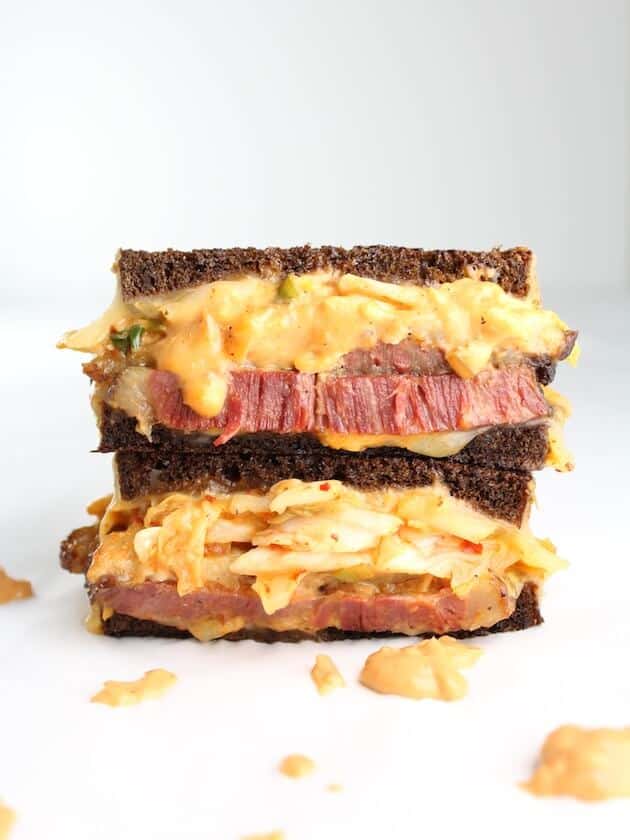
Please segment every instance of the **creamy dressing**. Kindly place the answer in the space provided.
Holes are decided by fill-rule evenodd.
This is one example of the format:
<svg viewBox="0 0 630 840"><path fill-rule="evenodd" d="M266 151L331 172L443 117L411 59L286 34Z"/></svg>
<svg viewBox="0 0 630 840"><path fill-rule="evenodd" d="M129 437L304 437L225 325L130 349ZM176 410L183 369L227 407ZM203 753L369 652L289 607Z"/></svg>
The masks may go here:
<svg viewBox="0 0 630 840"><path fill-rule="evenodd" d="M615 797L630 797L630 728L616 729L587 729L576 726L567 725L554 730L547 738L542 749L540 761L530 780L522 785L525 790L539 796L568 796L587 801L603 800Z"/></svg>
<svg viewBox="0 0 630 840"><path fill-rule="evenodd" d="M18 580L11 577L0 567L0 605L8 603L15 600L21 600L33 597L34 593L31 583L26 580Z"/></svg>
<svg viewBox="0 0 630 840"><path fill-rule="evenodd" d="M103 704L116 707L134 705L149 699L155 699L161 696L173 686L176 681L176 675L162 669L148 670L140 679L133 681L106 681L103 688L91 698L91 702Z"/></svg>
<svg viewBox="0 0 630 840"><path fill-rule="evenodd" d="M147 350L157 368L175 373L180 379L185 402L201 415L211 418L220 412L226 396L228 371L243 366L268 370L292 369L313 374L333 370L345 354L357 349L371 349L379 343L396 344L410 338L426 346L441 349L452 367L461 377L471 377L485 368L496 354L519 352L556 355L564 343L566 326L553 312L541 309L535 301L508 295L499 285L469 276L436 286L404 286L351 275L323 272L284 279L245 275L170 294L123 303L118 294L109 311L89 327L65 334L59 346L99 353L107 343L111 327L120 330L133 324L158 318L165 327L164 335L153 340ZM291 283L289 297L281 293L288 279Z"/></svg>
<svg viewBox="0 0 630 840"><path fill-rule="evenodd" d="M391 694L417 699L428 698L449 701L462 699L468 691L467 681L459 670L472 666L482 654L481 648L469 646L447 636L427 640L415 645L399 648L384 647L369 656L366 661L360 676L362 684L378 693Z"/></svg>
<svg viewBox="0 0 630 840"><path fill-rule="evenodd" d="M291 778L299 778L308 775L314 771L315 767L314 761L306 756L299 754L293 754L284 758L281 762L278 768L280 773Z"/></svg>

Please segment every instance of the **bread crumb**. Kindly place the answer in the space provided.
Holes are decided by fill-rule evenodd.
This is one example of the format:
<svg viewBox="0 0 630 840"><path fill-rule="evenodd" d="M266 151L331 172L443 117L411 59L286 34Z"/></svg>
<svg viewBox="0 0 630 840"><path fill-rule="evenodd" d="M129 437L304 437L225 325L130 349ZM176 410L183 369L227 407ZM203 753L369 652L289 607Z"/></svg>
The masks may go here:
<svg viewBox="0 0 630 840"><path fill-rule="evenodd" d="M315 768L315 764L313 760L301 754L291 754L282 760L278 768L281 773L291 778L299 778L310 774Z"/></svg>

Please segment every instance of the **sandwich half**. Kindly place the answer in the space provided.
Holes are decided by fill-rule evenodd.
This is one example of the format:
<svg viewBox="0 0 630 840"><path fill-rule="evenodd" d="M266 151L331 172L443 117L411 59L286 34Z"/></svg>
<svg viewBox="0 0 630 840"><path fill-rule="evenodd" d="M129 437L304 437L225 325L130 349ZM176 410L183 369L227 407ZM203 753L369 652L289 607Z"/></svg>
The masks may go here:
<svg viewBox="0 0 630 840"><path fill-rule="evenodd" d="M66 334L59 345L94 354L84 369L95 384L93 402L101 433L100 450L222 451L236 458L253 450L274 455L316 455L332 450L355 453L395 451L517 470L571 467L561 441L561 427L567 412L566 403L549 388L558 361L574 355L575 334L552 312L541 308L532 252L523 248L485 252L441 251L375 246L348 249L306 247L283 249L242 249L157 252L121 250L114 267L119 286L113 305L92 325Z"/></svg>
<svg viewBox="0 0 630 840"><path fill-rule="evenodd" d="M538 600L545 578L563 565L550 542L534 537L528 524L533 488L532 471L547 466L570 470L572 461L561 440L569 404L550 387L558 361L576 359L576 333L540 303L533 254L524 248L483 252L439 251L378 246L349 248L288 248L148 252L120 250L114 268L119 287L111 307L92 325L66 334L59 345L93 354L83 368L94 384L92 401L100 431L99 451L114 452L115 493L88 508L98 521L73 532L62 544L61 565L84 575L92 608L91 625L110 635L192 636L201 639L327 639L391 633L411 635L474 634L524 628L541 622Z"/></svg>
<svg viewBox="0 0 630 840"><path fill-rule="evenodd" d="M541 622L537 599L546 577L564 565L549 542L532 536L528 524L532 478L525 472L497 470L436 459L416 459L411 473L406 456L342 455L338 474L330 463L317 481L308 470L315 466L301 458L287 455L276 474L273 465L217 470L205 453L172 453L162 458L151 452L118 453L115 457L116 486L114 496L94 504L89 510L98 517L94 525L77 529L61 544L61 565L84 575L91 604L91 624L109 635L189 636L202 640L251 638L261 640L338 639L387 633L421 636L449 633L457 636L526 628ZM294 458L293 470L286 472L286 458Z"/></svg>

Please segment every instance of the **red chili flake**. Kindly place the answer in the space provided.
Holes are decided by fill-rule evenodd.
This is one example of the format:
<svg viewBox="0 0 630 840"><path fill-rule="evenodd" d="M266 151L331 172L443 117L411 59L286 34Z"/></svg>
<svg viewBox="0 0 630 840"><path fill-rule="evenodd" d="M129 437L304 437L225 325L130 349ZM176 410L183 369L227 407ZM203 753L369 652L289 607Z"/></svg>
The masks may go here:
<svg viewBox="0 0 630 840"><path fill-rule="evenodd" d="M330 490L330 484L327 482L323 482L325 483L320 484L319 489L323 491L327 491Z"/></svg>
<svg viewBox="0 0 630 840"><path fill-rule="evenodd" d="M469 553L477 554L481 554L483 550L483 545L466 540L462 539L460 542L462 550Z"/></svg>

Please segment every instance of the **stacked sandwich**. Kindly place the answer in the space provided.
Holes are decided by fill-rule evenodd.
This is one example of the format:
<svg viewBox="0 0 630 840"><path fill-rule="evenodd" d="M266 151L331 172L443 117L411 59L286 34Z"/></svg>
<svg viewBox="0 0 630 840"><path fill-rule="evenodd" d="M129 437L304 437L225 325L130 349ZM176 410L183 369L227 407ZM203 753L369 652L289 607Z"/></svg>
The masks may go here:
<svg viewBox="0 0 630 840"><path fill-rule="evenodd" d="M119 286L112 306L93 325L64 335L61 346L93 354L83 369L94 383L93 404L100 430L100 452L114 452L114 494L89 506L98 522L73 532L62 544L62 565L86 576L92 623L109 635L156 635L263 639L332 638L380 633L463 634L524 628L540 623L539 598L544 579L563 565L550 542L536 538L527 527L533 492L532 470L571 467L560 436L568 404L549 388L558 360L575 357L575 333L540 303L532 252L523 248L475 253L376 246L348 249L308 247L150 252L121 250L114 267Z"/></svg>

